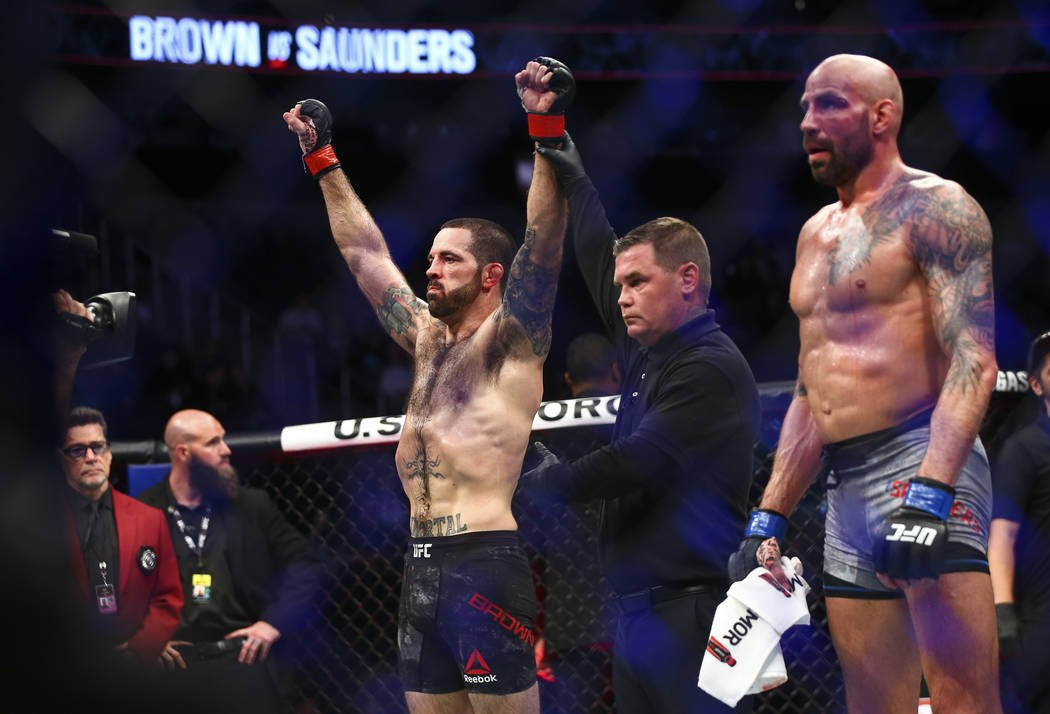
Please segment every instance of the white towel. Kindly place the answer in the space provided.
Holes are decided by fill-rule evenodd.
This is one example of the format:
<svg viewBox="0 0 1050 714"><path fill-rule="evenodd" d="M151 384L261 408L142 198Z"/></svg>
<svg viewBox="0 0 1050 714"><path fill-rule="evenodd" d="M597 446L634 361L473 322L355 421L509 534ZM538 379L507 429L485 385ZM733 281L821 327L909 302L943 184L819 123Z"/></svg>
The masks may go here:
<svg viewBox="0 0 1050 714"><path fill-rule="evenodd" d="M801 565L797 558L793 561L783 556L781 562L786 576L792 587L790 591L785 590L764 567L757 567L743 580L735 583L728 589L728 596L733 597L746 607L751 609L780 635L793 626L799 624L809 624L810 619L806 596L811 589L801 574Z"/></svg>
<svg viewBox="0 0 1050 714"><path fill-rule="evenodd" d="M810 618L806 598L810 588L801 575L801 566L783 556L781 562L793 589L787 592L763 567L757 567L743 580L731 585L725 600L717 607L698 679L698 687L732 707L744 696L771 689L787 681L787 673L779 643L781 635L795 624L809 624Z"/></svg>

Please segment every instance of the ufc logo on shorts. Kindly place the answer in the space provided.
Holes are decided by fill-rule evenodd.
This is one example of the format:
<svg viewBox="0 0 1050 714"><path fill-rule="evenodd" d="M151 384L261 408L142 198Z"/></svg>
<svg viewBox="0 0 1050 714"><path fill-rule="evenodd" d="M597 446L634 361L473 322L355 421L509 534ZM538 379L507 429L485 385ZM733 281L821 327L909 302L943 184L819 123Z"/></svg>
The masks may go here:
<svg viewBox="0 0 1050 714"><path fill-rule="evenodd" d="M900 523L890 523L893 532L886 536L885 540L889 541L912 542L925 546L931 546L936 538L936 532L933 528L916 525L906 529L905 525Z"/></svg>
<svg viewBox="0 0 1050 714"><path fill-rule="evenodd" d="M430 549L432 544L427 543L425 544L413 544L413 558L431 558Z"/></svg>

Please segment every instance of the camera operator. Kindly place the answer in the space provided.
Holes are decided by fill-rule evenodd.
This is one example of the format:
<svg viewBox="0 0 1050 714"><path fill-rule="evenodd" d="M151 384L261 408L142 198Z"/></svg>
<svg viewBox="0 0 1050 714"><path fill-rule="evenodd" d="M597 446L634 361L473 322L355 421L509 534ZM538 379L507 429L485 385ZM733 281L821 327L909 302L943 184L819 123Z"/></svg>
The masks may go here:
<svg viewBox="0 0 1050 714"><path fill-rule="evenodd" d="M64 330L56 330L53 353L55 368L55 376L54 380L56 412L60 419L64 419L71 407L73 386L80 360L87 350L87 342L75 340ZM86 320L91 320L91 314L83 304L77 301L64 289L59 289L51 295L55 310L61 316L73 316Z"/></svg>
<svg viewBox="0 0 1050 714"><path fill-rule="evenodd" d="M104 641L147 662L155 662L177 627L184 601L176 558L163 512L110 488L109 478L112 459L107 438L107 426L102 413L84 406L70 410L72 388L79 363L87 348L87 339L78 339L76 329L60 329L54 341L56 407L65 431L59 449L62 468L69 488L65 490L69 526L68 535L74 580L91 622ZM81 335L87 335L96 316L63 289L53 294L54 306L67 325L81 324Z"/></svg>

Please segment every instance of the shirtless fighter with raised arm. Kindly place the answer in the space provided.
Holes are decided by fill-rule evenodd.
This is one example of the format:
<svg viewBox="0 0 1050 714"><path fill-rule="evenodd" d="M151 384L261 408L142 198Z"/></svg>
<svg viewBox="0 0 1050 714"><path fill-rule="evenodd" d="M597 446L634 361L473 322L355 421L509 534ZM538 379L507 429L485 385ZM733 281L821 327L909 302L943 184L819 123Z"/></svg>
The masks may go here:
<svg viewBox="0 0 1050 714"><path fill-rule="evenodd" d="M771 479L749 524L745 541L730 561L731 578L738 579L754 567L757 544L770 535L783 540L786 519L817 475L822 452L828 473L824 584L831 636L843 669L849 712L914 713L922 672L928 680L934 711L982 714L1000 713L997 683L996 623L986 554L991 498L988 462L977 432L995 382L990 224L981 208L958 184L903 164L897 145L903 103L900 83L890 67L868 56L837 55L824 60L808 77L801 100L803 144L814 180L837 190L839 201L820 210L801 228L789 300L800 321L799 381L783 425Z"/></svg>
<svg viewBox="0 0 1050 714"><path fill-rule="evenodd" d="M391 258L381 232L348 181L331 146L331 114L317 100L305 100L283 115L289 129L298 135L307 168L320 181L335 242L385 330L415 358L415 373L401 439L396 452L396 467L411 506L411 540L407 554L399 623L400 669L409 709L414 712L538 712L539 704L532 644L536 601L528 562L510 508L542 389L542 366L551 342L551 318L566 226L566 206L546 159L537 156L528 201L524 243L516 254L510 233L490 221L472 218L450 220L436 234L428 258L426 301L416 298ZM562 108L572 90L572 77L563 65L541 79L541 92L555 79L554 111Z"/></svg>

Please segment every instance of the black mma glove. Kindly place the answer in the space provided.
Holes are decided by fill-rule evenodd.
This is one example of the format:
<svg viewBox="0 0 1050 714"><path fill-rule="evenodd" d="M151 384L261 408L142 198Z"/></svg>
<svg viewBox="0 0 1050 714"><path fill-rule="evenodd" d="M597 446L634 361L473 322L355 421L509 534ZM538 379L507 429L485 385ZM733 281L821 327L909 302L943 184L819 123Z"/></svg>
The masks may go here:
<svg viewBox="0 0 1050 714"><path fill-rule="evenodd" d="M1000 658L1006 659L1019 656L1021 651L1020 624L1014 603L999 603L994 606L996 611Z"/></svg>
<svg viewBox="0 0 1050 714"><path fill-rule="evenodd" d="M923 477L915 477L910 480L902 505L889 514L880 529L874 544L874 562L876 572L897 579L908 580L939 577L943 569L944 551L947 539L947 520L954 501L955 489L943 482Z"/></svg>
<svg viewBox="0 0 1050 714"><path fill-rule="evenodd" d="M563 462L540 441L534 441L526 456L526 468L522 473L519 480L519 484L533 501L540 503L563 504L565 499L559 492L556 485L563 477L568 476L565 472L569 469L569 465Z"/></svg>
<svg viewBox="0 0 1050 714"><path fill-rule="evenodd" d="M730 557L728 563L729 578L731 583L745 579L750 572L760 565L756 556L759 545L768 538L775 537L782 548L787 528L787 518L774 510L757 508L752 510L743 540L737 550Z"/></svg>
<svg viewBox="0 0 1050 714"><path fill-rule="evenodd" d="M556 59L541 56L532 60L549 68L551 76L547 89L555 93L556 98L550 108L544 113L528 112L529 133L532 139L545 145L557 145L561 140L565 132L564 111L571 102L575 93L575 80L569 67Z"/></svg>
<svg viewBox="0 0 1050 714"><path fill-rule="evenodd" d="M535 441L532 445L529 462L529 468L521 473L521 482L529 482L541 480L543 475L548 469L553 468L561 464L561 460L540 441Z"/></svg>
<svg viewBox="0 0 1050 714"><path fill-rule="evenodd" d="M304 99L296 103L300 105L300 118L313 130L309 137L300 137L300 144L304 154L302 158L305 171L315 178L337 168L341 165L331 145L333 119L330 111L324 103L313 99Z"/></svg>
<svg viewBox="0 0 1050 714"><path fill-rule="evenodd" d="M564 191L568 193L573 185L587 176L582 164L582 160L576 147L567 131L560 139L562 145L561 149L542 144L536 148L536 153L544 157L550 164L556 176Z"/></svg>

